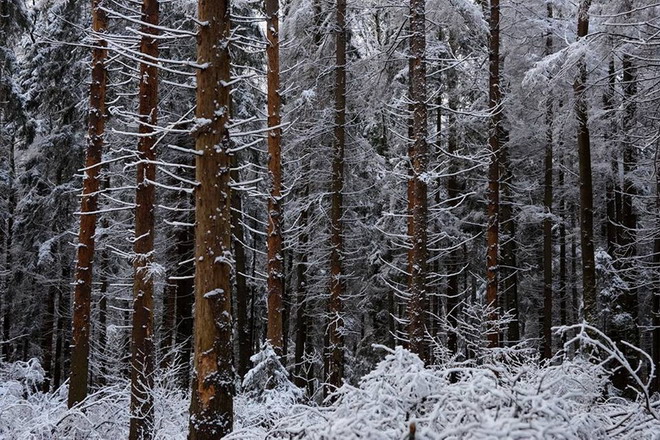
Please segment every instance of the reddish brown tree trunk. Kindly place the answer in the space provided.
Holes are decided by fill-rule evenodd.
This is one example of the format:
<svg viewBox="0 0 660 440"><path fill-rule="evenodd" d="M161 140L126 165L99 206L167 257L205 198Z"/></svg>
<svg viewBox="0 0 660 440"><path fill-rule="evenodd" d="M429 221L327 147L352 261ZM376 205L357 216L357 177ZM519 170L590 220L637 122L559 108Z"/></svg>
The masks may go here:
<svg viewBox="0 0 660 440"><path fill-rule="evenodd" d="M106 72L105 61L107 54L106 43L102 36L107 28L107 14L99 8L103 0L92 0L92 28L96 36L95 47L92 51L92 80L90 88L90 103L88 137L83 184L83 193L81 201L81 214L75 274L71 358L71 372L68 399L68 406L72 407L86 398L88 389L89 361L89 347L92 277L92 269L98 205L98 193L100 185L99 176L105 126L105 118Z"/></svg>
<svg viewBox="0 0 660 440"><path fill-rule="evenodd" d="M280 112L281 102L279 90L280 84L279 45L279 0L266 0L267 72L268 148L268 168L271 181L270 196L268 200L267 261L268 312L267 339L273 346L276 352L281 356L283 345L283 274L284 270L282 248L281 217L281 192L282 182L281 159L281 121Z"/></svg>
<svg viewBox="0 0 660 440"><path fill-rule="evenodd" d="M156 139L154 128L157 124L158 88L158 70L153 59L159 58L158 39L150 36L159 34L156 27L159 21L159 0L143 0L142 7L143 34L139 51L146 60L140 64L139 105L139 133L138 154L135 220L133 310L131 348L131 414L129 440L140 440L153 438L153 405L154 337L153 296L154 284L152 271L154 248L155 224L155 202L156 156L154 148Z"/></svg>
<svg viewBox="0 0 660 440"><path fill-rule="evenodd" d="M407 306L409 348L424 360L428 361L428 351L426 337L427 305L427 268L428 264L427 235L428 214L427 209L427 190L426 175L428 164L428 146L426 137L428 133L426 79L426 0L410 0L410 9L410 99L412 110L412 127L411 132L412 154L410 158L412 174L412 192L409 204L412 218L411 238L409 286L410 295Z"/></svg>
<svg viewBox="0 0 660 440"><path fill-rule="evenodd" d="M195 372L193 380L190 413L189 440L210 440L219 438L231 432L233 423L233 362L231 277L232 269L231 242L231 195L230 180L231 158L228 151L230 146L228 128L230 105L230 39L230 0L199 0L198 11L200 25L197 51L200 68L197 73L197 102L196 115L199 121L206 121L196 130L196 179L198 183L196 191L195 263L196 261L194 320L195 324L193 368Z"/></svg>
<svg viewBox="0 0 660 440"><path fill-rule="evenodd" d="M499 56L500 50L500 9L499 0L491 0L489 23L490 28L489 49L489 110L491 114L489 125L489 142L491 157L488 174L489 182L488 186L487 233L487 259L486 264L487 280L486 303L492 307L498 307L498 260L499 238L499 201L500 183L499 168L501 117L500 62ZM490 347L495 347L499 345L499 335L496 331L488 335ZM497 312L493 311L488 318L494 320L498 319Z"/></svg>
<svg viewBox="0 0 660 440"><path fill-rule="evenodd" d="M343 308L344 283L343 276L343 201L345 130L346 118L346 0L337 0L336 7L336 51L335 82L335 114L334 147L332 163L331 202L331 229L330 278L329 322L327 331L328 343L327 382L331 387L339 387L342 383L344 365Z"/></svg>

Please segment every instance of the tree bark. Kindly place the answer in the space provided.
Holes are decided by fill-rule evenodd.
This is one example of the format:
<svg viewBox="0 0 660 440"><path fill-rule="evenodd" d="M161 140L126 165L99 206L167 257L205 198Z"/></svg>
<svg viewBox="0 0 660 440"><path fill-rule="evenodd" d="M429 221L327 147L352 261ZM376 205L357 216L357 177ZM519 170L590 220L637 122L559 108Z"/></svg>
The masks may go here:
<svg viewBox="0 0 660 440"><path fill-rule="evenodd" d="M621 207L622 211L622 232L621 236L622 258L622 278L628 285L624 292L621 303L623 311L627 313L632 317L633 327L625 329L625 339L634 346L639 344L638 324L638 293L635 284L639 282L637 278L636 265L634 260L637 255L637 217L634 206L634 201L637 195L637 191L634 181L633 173L637 164L637 154L634 139L633 127L636 114L636 97L637 93L636 70L634 63L630 55L624 53L622 63L622 83L624 99L623 132L624 141L623 152L623 190Z"/></svg>
<svg viewBox="0 0 660 440"><path fill-rule="evenodd" d="M617 247L619 243L620 230L617 220L619 215L617 211L621 204L617 199L620 199L620 188L618 182L618 151L612 151L611 172L606 181L606 220L605 229L608 253L612 258L616 258ZM616 92L616 77L614 56L612 56L609 63L608 76L608 88L603 97L603 107L607 115L607 121L611 127L616 127L616 120L614 116L614 99ZM610 134L610 130L606 130L606 136Z"/></svg>
<svg viewBox="0 0 660 440"><path fill-rule="evenodd" d="M133 307L131 350L131 412L129 440L151 439L153 435L153 406L154 336L153 298L154 284L152 269L154 258L155 218L155 196L156 162L154 128L157 124L158 90L158 69L153 61L159 54L158 39L154 37L158 34L159 12L159 0L143 0L141 13L143 22L140 49L141 55L147 59L140 64L139 105L139 134L138 153L135 221Z"/></svg>
<svg viewBox="0 0 660 440"><path fill-rule="evenodd" d="M552 334L553 312L553 243L552 230L553 222L552 218L553 210L553 124L554 115L552 98L549 94L546 104L546 140L544 164L544 209L545 217L543 223L543 269L544 291L543 322L543 342L542 359L548 359L552 358ZM553 43L552 32L548 32L546 39L546 56L553 54ZM552 3L547 3L547 20L553 20L553 14Z"/></svg>
<svg viewBox="0 0 660 440"><path fill-rule="evenodd" d="M177 290L176 279L171 278L176 271L168 271L165 284L162 294L162 306L163 306L160 337L160 363L162 368L172 364L173 359L170 357L174 348L176 329L176 302Z"/></svg>
<svg viewBox="0 0 660 440"><path fill-rule="evenodd" d="M268 202L267 259L268 314L267 331L267 339L272 345L278 355L282 356L283 340L283 278L284 267L283 263L281 221L282 214L281 203L282 172L281 167L281 119L280 112L281 104L280 91L279 40L279 0L266 0L267 74L268 145L268 166L270 182L270 195Z"/></svg>
<svg viewBox="0 0 660 440"><path fill-rule="evenodd" d="M575 100L575 111L578 127L577 135L580 187L580 212L582 268L583 300L583 306L582 317L588 321L596 323L596 281L594 247L593 226L593 194L590 139L588 107L585 95L587 76L586 60L583 55L578 62L578 73L574 84ZM589 17L588 12L592 0L581 0L578 12L578 40L584 39L589 34Z"/></svg>
<svg viewBox="0 0 660 440"><path fill-rule="evenodd" d="M560 164L558 175L558 187L562 193L559 203L560 205L560 215L562 216L559 228L559 287L558 285L560 304L560 325L564 326L569 323L568 305L567 274L567 230L566 226L567 220L567 206L565 190L565 174L562 164ZM563 151L563 144L560 140L559 147L559 151Z"/></svg>
<svg viewBox="0 0 660 440"><path fill-rule="evenodd" d="M503 134L500 155L502 190L502 200L500 204L500 221L502 232L501 241L502 279L502 291L500 296L504 296L504 308L512 314L512 320L508 325L507 342L514 345L520 341L520 321L518 291L517 247L516 234L516 223L514 217L514 199L512 194L513 176L509 155L508 136L502 129Z"/></svg>
<svg viewBox="0 0 660 440"><path fill-rule="evenodd" d="M426 71L426 0L410 0L410 101L412 108L412 122L411 139L412 145L410 161L412 172L412 190L410 207L412 219L412 228L410 232L411 247L409 257L410 264L409 295L407 307L409 349L420 356L421 360L428 361L429 356L426 337L427 305L428 251L427 247L428 201L426 175L428 164L428 146L427 142L428 122Z"/></svg>
<svg viewBox="0 0 660 440"><path fill-rule="evenodd" d="M241 193L237 191L233 191L231 196L232 212L233 247L236 265L236 289L235 294L237 327L238 331L238 374L242 379L250 368L250 359L252 355L251 332L248 317L249 292L246 281L246 260L244 244L244 239L242 197ZM232 156L232 168L231 175L232 181L239 182L238 164L237 155Z"/></svg>
<svg viewBox="0 0 660 440"><path fill-rule="evenodd" d="M652 294L652 323L653 327L652 336L652 356L655 367L655 376L652 382L652 390L656 392L660 391L660 231L660 161L657 160L660 152L656 146L655 177L656 175L656 214L655 225L656 231L654 239L654 244L652 262L652 266L654 273L654 286Z"/></svg>
<svg viewBox="0 0 660 440"><path fill-rule="evenodd" d="M69 409L86 398L88 390L90 318L91 308L92 275L97 214L98 206L99 177L105 126L105 102L107 74L105 64L107 54L106 45L103 35L107 29L107 15L100 7L104 0L92 0L92 29L95 34L94 48L92 52L92 79L90 89L90 103L88 137L85 165L85 176L83 180L83 192L81 202L81 214L75 273L71 358L71 373L69 386L68 403Z"/></svg>
<svg viewBox="0 0 660 440"><path fill-rule="evenodd" d="M56 285L49 286L46 301L46 308L43 319L42 328L42 351L43 355L42 362L42 366L45 372L42 387L43 392L46 393L50 391L51 380L52 376L53 347L55 308L55 302L58 286Z"/></svg>
<svg viewBox="0 0 660 440"><path fill-rule="evenodd" d="M447 180L447 194L450 208L456 208L459 203L460 189L457 176L458 170L457 159L453 156L457 154L458 146L457 121L456 114L459 104L456 88L458 78L456 68L450 68L446 74L448 97L448 103L449 111L447 115L447 128L448 132L447 145L448 159L451 163L449 176ZM448 278L447 283L447 322L453 328L457 328L459 297L460 293L459 284L459 276L461 265L460 247L450 244L452 246L447 263ZM448 347L451 353L457 353L458 343L456 332L452 331L448 334ZM450 33L449 42L451 48L454 43L454 37Z"/></svg>
<svg viewBox="0 0 660 440"><path fill-rule="evenodd" d="M16 211L16 189L15 182L16 178L15 161L15 138L12 136L9 147L9 182L7 206L8 210L6 225L5 250L5 263L3 280L3 294L5 295L2 329L3 341L7 341L2 346L2 351L5 362L11 362L14 351L14 345L11 338L12 319L13 315L14 279L15 268L13 266L13 240L14 218Z"/></svg>
<svg viewBox="0 0 660 440"><path fill-rule="evenodd" d="M231 242L231 204L229 139L230 87L230 0L199 0L198 11L200 27L198 35L198 64L205 67L197 71L197 100L196 117L203 123L196 129L196 179L199 184L196 189L195 263L196 261L194 320L195 324L194 345L194 372L190 413L189 440L208 440L220 438L232 431L233 421L233 335L231 305L231 275L232 271Z"/></svg>
<svg viewBox="0 0 660 440"><path fill-rule="evenodd" d="M487 194L488 200L487 218L488 222L487 233L487 253L486 270L487 280L486 303L494 309L498 304L498 260L499 238L499 207L500 177L499 173L501 117L500 62L500 0L491 0L489 22L490 31L489 46L489 110L491 114L489 124L489 143L491 155L488 176L489 181ZM492 332L488 337L490 347L497 347L499 343L499 336L498 332ZM489 319L493 321L498 319L498 313L494 310L490 314Z"/></svg>
<svg viewBox="0 0 660 440"><path fill-rule="evenodd" d="M335 111L334 148L332 160L330 245L330 297L328 306L329 318L327 333L328 342L327 381L330 387L339 387L342 383L344 366L343 309L344 282L343 277L343 214L344 161L346 110L346 0L336 0L336 54L335 77Z"/></svg>
<svg viewBox="0 0 660 440"><path fill-rule="evenodd" d="M306 363L304 357L308 336L307 295L307 266L308 260L307 256L308 236L307 230L308 226L308 210L306 207L301 214L301 219L302 231L299 237L299 243L300 253L296 268L297 287L296 330L296 339L294 359L294 383L301 388L307 386L307 377L304 373L310 368ZM306 184L304 193L306 199L309 194L309 184Z"/></svg>

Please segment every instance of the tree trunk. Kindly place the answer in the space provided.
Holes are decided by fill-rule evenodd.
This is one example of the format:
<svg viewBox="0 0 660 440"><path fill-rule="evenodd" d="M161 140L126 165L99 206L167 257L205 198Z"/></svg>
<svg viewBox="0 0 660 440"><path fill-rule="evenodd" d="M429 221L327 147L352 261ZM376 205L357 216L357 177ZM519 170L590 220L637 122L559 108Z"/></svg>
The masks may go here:
<svg viewBox="0 0 660 440"><path fill-rule="evenodd" d="M198 35L198 64L206 67L197 71L197 119L207 122L196 131L196 179L199 184L196 189L195 263L196 261L194 320L195 324L194 345L194 372L190 413L189 440L208 440L220 438L232 431L233 421L233 355L231 299L231 275L232 271L231 242L231 204L229 138L228 126L230 103L230 52L230 0L200 0L198 6L200 28Z"/></svg>
<svg viewBox="0 0 660 440"><path fill-rule="evenodd" d="M182 349L180 362L182 385L186 389L190 383L190 361L192 349L193 327L194 279L194 266L189 264L177 266L175 284L175 325L174 344ZM176 251L179 261L188 261L194 257L194 232L192 228L187 227L179 229L176 236L177 245ZM187 220L188 224L194 222L194 216L191 212Z"/></svg>
<svg viewBox="0 0 660 440"><path fill-rule="evenodd" d="M14 218L16 211L16 189L15 182L16 178L15 161L15 138L12 136L9 147L9 182L7 206L8 212L6 224L5 251L5 264L3 280L3 289L5 297L3 315L3 324L2 329L3 341L7 341L2 346L3 356L6 362L11 362L14 349L14 345L11 341L11 332L13 312L14 283L13 250L13 236Z"/></svg>
<svg viewBox="0 0 660 440"><path fill-rule="evenodd" d="M336 7L336 30L335 107L334 149L332 161L330 247L330 289L328 334L328 353L327 382L331 387L339 387L342 383L344 366L343 309L344 282L343 277L343 202L346 105L346 0L337 0Z"/></svg>
<svg viewBox="0 0 660 440"><path fill-rule="evenodd" d="M447 145L448 159L451 163L449 176L447 180L447 195L449 199L448 203L451 208L455 209L459 203L460 189L457 176L458 170L457 159L453 156L457 154L458 146L457 123L455 112L458 110L459 100L456 92L457 76L456 68L450 68L446 74L449 111L447 115L447 128L448 132ZM460 248L454 244L450 244L452 247L447 262L448 277L447 282L447 319L449 326L453 328L457 328L459 297L460 293L459 284L459 275L461 268L461 261ZM451 330L448 335L448 348L451 353L457 353L458 347L457 333ZM453 47L454 37L450 34L449 45Z"/></svg>
<svg viewBox="0 0 660 440"><path fill-rule="evenodd" d="M92 0L92 28L96 36L92 53L92 79L90 89L90 102L88 136L83 185L83 193L81 201L81 214L75 274L71 358L71 373L69 386L68 403L69 409L85 399L88 391L89 359L89 344L93 261L98 204L99 176L102 154L105 125L105 102L107 74L105 64L107 53L105 40L101 36L107 29L107 14L99 7L104 0Z"/></svg>
<svg viewBox="0 0 660 440"><path fill-rule="evenodd" d="M611 175L608 176L606 182L606 209L607 215L605 229L606 229L607 249L608 253L612 258L616 258L617 247L619 243L619 239L620 233L617 221L618 216L617 209L620 205L617 201L617 194L620 194L620 189L618 183L618 163L617 156L618 152L615 149L612 153L612 158ZM608 82L608 89L603 98L603 107L607 114L607 120L611 127L616 125L616 120L614 114L614 99L616 92L615 88L616 84L615 62L613 55L609 61ZM605 135L609 134L609 130L607 130Z"/></svg>
<svg viewBox="0 0 660 440"><path fill-rule="evenodd" d="M283 261L284 273L282 277L282 290L283 294L282 299L282 335L283 341L281 359L282 364L286 367L286 363L288 358L289 336L291 304L291 296L290 287L287 282L287 278L286 274L289 274L289 282L293 271L293 258L291 250L289 250L282 253L284 257Z"/></svg>
<svg viewBox="0 0 660 440"><path fill-rule="evenodd" d="M281 105L280 92L279 39L279 0L266 0L267 72L267 87L268 133L268 168L271 181L270 194L268 201L267 262L268 311L267 338L272 345L278 355L282 355L283 339L283 321L282 317L283 301L283 265L281 219L281 193L282 181L281 158L281 125L280 109Z"/></svg>
<svg viewBox="0 0 660 440"><path fill-rule="evenodd" d="M487 280L486 303L493 308L497 307L498 301L498 259L499 237L499 194L500 190L499 175L501 116L500 63L500 5L499 0L491 0L489 22L490 31L489 46L489 110L491 114L489 124L489 143L491 155L488 176L489 181L488 188L488 202L487 217L488 221L487 234L487 262L486 266ZM492 332L488 337L490 347L497 347L499 343L499 336L498 332ZM497 313L494 309L488 318L493 321L498 319Z"/></svg>
<svg viewBox="0 0 660 440"><path fill-rule="evenodd" d="M107 242L102 246L99 271L99 302L98 306L99 314L99 318L98 327L99 331L98 338L100 363L99 368L99 376L97 383L102 386L106 384L106 377L107 373L106 364L107 342L107 321L108 289L109 285L108 276L109 267L110 263ZM99 239L108 240L107 234L109 229L109 221L106 215L101 220L101 228L104 233ZM110 177L106 174L101 183L101 190L104 191L110 188Z"/></svg>
<svg viewBox="0 0 660 440"><path fill-rule="evenodd" d="M507 342L514 345L520 341L520 321L518 291L517 247L516 234L516 223L514 217L514 198L512 194L513 180L512 166L510 162L508 144L508 135L502 129L502 137L503 143L500 148L500 156L502 188L502 200L500 204L500 221L502 232L501 242L502 278L503 289L500 296L504 296L504 308L512 314L513 321L509 323L507 335Z"/></svg>
<svg viewBox="0 0 660 440"><path fill-rule="evenodd" d="M159 55L158 40L150 35L158 35L159 11L159 0L143 0L141 13L143 23L140 50L141 54L148 62L140 63L139 106L139 134L138 153L135 221L133 306L131 349L131 414L129 440L140 440L153 438L153 413L154 331L153 303L154 283L152 269L153 262L155 229L155 201L156 157L154 148L156 139L154 128L157 124L158 90L158 69L153 61Z"/></svg>
<svg viewBox="0 0 660 440"><path fill-rule="evenodd" d="M546 106L546 141L544 167L544 210L545 216L543 224L543 269L544 291L543 322L543 343L542 358L549 360L552 356L552 334L553 312L553 243L552 230L553 222L552 218L553 208L553 122L554 117L552 96L548 95ZM546 39L546 56L553 54L553 43L552 32L548 32ZM552 3L547 3L547 14L548 20L553 20L553 14Z"/></svg>
<svg viewBox="0 0 660 440"><path fill-rule="evenodd" d="M248 321L249 292L246 281L246 260L244 244L243 214L242 203L242 194L238 191L233 191L231 196L232 214L233 246L236 265L236 296L235 300L236 304L236 314L238 333L238 374L242 379L250 368L250 359L252 355L252 350L250 324ZM237 155L232 156L232 166L231 177L234 182L239 182L238 164Z"/></svg>
<svg viewBox="0 0 660 440"><path fill-rule="evenodd" d="M652 323L653 327L652 336L652 356L655 369L655 376L652 383L652 390L656 392L660 391L660 163L657 159L660 152L656 146L655 177L656 175L656 213L655 226L656 230L654 240L654 245L652 261L652 266L654 273L654 286L652 294Z"/></svg>
<svg viewBox="0 0 660 440"><path fill-rule="evenodd" d="M634 139L633 127L636 114L636 105L635 101L637 93L636 70L630 55L624 53L622 63L623 73L622 77L623 81L624 100L623 131L624 142L623 151L623 169L624 175L622 201L622 224L621 245L623 253L622 258L622 278L628 285L624 292L621 303L623 311L632 317L633 327L624 329L626 341L637 346L639 342L638 325L638 293L635 284L639 282L634 259L637 255L637 217L634 207L634 203L637 193L633 174L636 168L637 160L637 154Z"/></svg>
<svg viewBox="0 0 660 440"><path fill-rule="evenodd" d="M308 210L306 207L301 214L301 219L302 231L299 237L299 243L300 253L296 268L297 287L296 329L296 339L294 361L294 381L297 386L302 388L307 385L306 375L304 374L309 368L304 358L308 335L307 298L307 276L306 274L308 261L307 256L308 236L307 232L308 224ZM305 187L305 198L307 198L309 191L309 183Z"/></svg>
<svg viewBox="0 0 660 440"><path fill-rule="evenodd" d="M174 271L168 273L162 295L162 303L163 307L161 324L160 347L160 362L162 369L172 364L173 359L169 356L173 355L172 350L174 349L176 329L176 302L177 290L176 279L172 278Z"/></svg>
<svg viewBox="0 0 660 440"><path fill-rule="evenodd" d="M412 201L410 205L412 220L412 228L410 232L411 246L409 258L410 263L409 284L410 295L407 306L409 348L423 360L428 361L429 356L426 338L428 258L427 239L428 211L426 174L428 165L428 147L426 138L428 131L427 121L426 46L426 0L410 0L410 100L412 108L412 128L411 132L412 154L410 158L412 173Z"/></svg>
<svg viewBox="0 0 660 440"><path fill-rule="evenodd" d="M583 55L578 62L578 73L574 84L575 100L575 112L578 126L577 139L580 185L580 207L582 270L583 298L583 306L582 317L588 321L595 323L597 318L596 303L596 281L594 247L593 226L593 195L590 140L588 107L585 94L587 77L587 70L586 61ZM578 12L578 28L577 35L579 40L585 38L589 31L589 18L588 11L592 0L581 0Z"/></svg>
<svg viewBox="0 0 660 440"><path fill-rule="evenodd" d="M48 287L46 308L43 319L42 328L42 354L43 352L42 366L45 372L42 387L43 392L47 393L50 389L52 374L53 346L54 327L55 307L55 302L58 286L53 284Z"/></svg>
<svg viewBox="0 0 660 440"><path fill-rule="evenodd" d="M567 207L565 189L565 176L563 166L560 165L558 175L558 186L562 193L560 201L560 213L562 217L559 227L559 285L560 311L560 325L564 326L569 323L568 307L567 274L567 232L566 228L567 218ZM560 140L559 147L559 151L563 151L563 144Z"/></svg>
<svg viewBox="0 0 660 440"><path fill-rule="evenodd" d="M106 383L106 376L107 372L106 367L107 339L107 314L108 292L108 282L107 277L104 273L108 268L108 258L107 251L104 249L102 253L100 270L101 274L100 278L99 305L99 320L98 324L99 332L99 355L100 359L98 384L103 385Z"/></svg>

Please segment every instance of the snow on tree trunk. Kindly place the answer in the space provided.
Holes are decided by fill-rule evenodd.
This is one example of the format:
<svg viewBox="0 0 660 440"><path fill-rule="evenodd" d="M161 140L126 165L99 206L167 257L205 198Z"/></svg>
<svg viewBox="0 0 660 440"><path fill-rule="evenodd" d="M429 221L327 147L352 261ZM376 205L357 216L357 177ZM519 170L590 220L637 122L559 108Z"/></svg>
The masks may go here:
<svg viewBox="0 0 660 440"><path fill-rule="evenodd" d="M192 394L190 412L189 439L194 440L218 439L232 431L233 422L233 336L231 305L231 277L233 260L231 254L231 199L230 176L231 163L228 126L230 106L230 40L230 0L199 0L198 9L199 30L197 51L200 68L197 72L196 145L196 179L198 183L195 194L195 262L194 349Z"/></svg>

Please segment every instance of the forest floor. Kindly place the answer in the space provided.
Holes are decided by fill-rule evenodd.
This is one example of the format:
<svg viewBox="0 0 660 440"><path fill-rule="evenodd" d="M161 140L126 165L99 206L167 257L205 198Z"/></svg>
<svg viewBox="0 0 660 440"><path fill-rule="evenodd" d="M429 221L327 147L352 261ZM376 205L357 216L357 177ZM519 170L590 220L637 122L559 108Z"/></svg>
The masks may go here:
<svg viewBox="0 0 660 440"><path fill-rule="evenodd" d="M635 374L631 390L637 390L637 399L620 397L609 384L610 375L604 366L612 361L612 353L604 343L588 357L575 356L562 362L544 363L513 350L489 351L490 355L472 363L450 361L427 368L417 356L402 348L374 347L386 353L384 359L355 386L345 384L325 405L306 401L302 391L289 382L285 372L272 352L266 350L254 356L255 366L246 377L241 393L235 398L235 431L226 440L304 439L345 440L358 439L401 440L407 437L411 424L416 427L416 439L660 439L659 396L649 396L644 382L635 382L638 378ZM36 391L43 378L43 371L36 360L0 365L0 440L89 439L127 439L130 396L128 382L106 387L95 392L79 406L71 410L66 408L66 385L53 394ZM153 391L155 413L154 424L155 440L183 440L187 437L188 398L166 371L160 371Z"/></svg>

